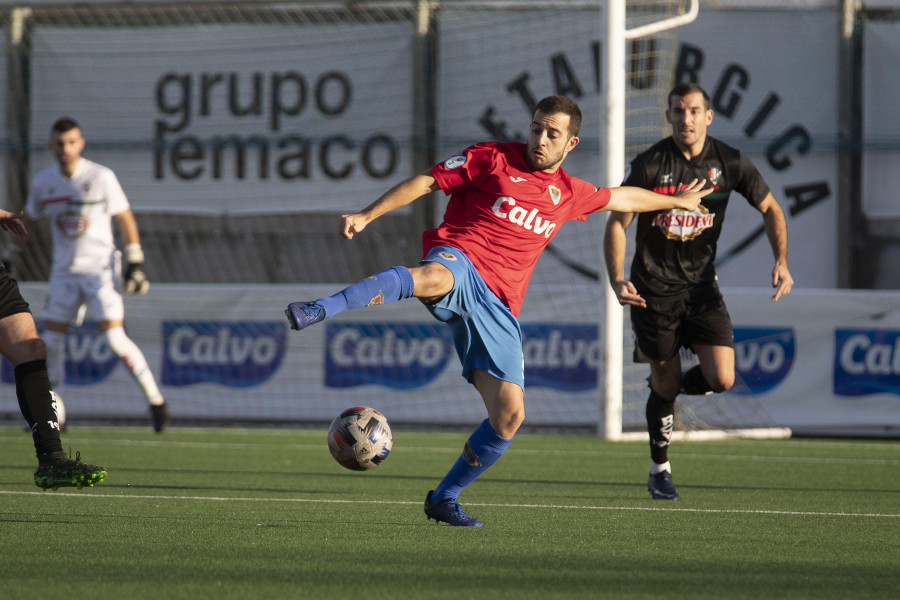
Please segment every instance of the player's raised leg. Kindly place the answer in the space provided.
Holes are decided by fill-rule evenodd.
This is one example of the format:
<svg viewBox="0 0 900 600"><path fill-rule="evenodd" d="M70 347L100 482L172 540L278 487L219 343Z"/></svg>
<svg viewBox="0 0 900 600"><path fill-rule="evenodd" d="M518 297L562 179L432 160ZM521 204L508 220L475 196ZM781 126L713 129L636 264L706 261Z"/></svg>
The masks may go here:
<svg viewBox="0 0 900 600"><path fill-rule="evenodd" d="M401 266L396 266L384 270L368 278L354 284L329 297L311 301L290 303L284 312L292 329L300 330L346 310L398 301L413 296L414 288L413 276L408 268Z"/></svg>
<svg viewBox="0 0 900 600"><path fill-rule="evenodd" d="M735 377L735 359L733 347L707 344L694 344L693 349L697 355L700 364L685 372L682 381L682 392L689 394L721 393L727 391L734 385Z"/></svg>
<svg viewBox="0 0 900 600"><path fill-rule="evenodd" d="M390 303L413 297L417 297L427 304L437 301L450 291L454 284L454 276L447 267L437 262L426 259L420 266L409 268L401 266L391 267L352 285L329 297L312 301L291 303L284 312L292 329L300 330L347 310Z"/></svg>

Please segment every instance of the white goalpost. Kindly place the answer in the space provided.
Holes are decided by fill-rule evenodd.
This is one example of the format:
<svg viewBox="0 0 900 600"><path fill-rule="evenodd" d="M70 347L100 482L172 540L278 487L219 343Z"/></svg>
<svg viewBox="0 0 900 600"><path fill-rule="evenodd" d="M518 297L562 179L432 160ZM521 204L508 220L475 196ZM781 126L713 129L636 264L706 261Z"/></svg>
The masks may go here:
<svg viewBox="0 0 900 600"><path fill-rule="evenodd" d="M626 28L626 0L609 0L601 18L605 20L600 30L606 32L606 56L602 63L605 101L605 114L601 120L605 129L599 137L605 142L605 185L616 186L623 182L625 169L626 107L626 42L649 36L694 22L699 13L699 0L686 0L681 14L629 29ZM599 375L600 402L598 434L601 438L612 440L642 440L647 438L647 431L623 432L624 379L624 312L611 288L605 269L601 269L602 297L603 360ZM693 430L687 429L673 432L673 439L705 440L732 437L757 438L781 438L790 436L790 429L773 427L735 427L727 429L712 428ZM601 248L600 265L605 264Z"/></svg>

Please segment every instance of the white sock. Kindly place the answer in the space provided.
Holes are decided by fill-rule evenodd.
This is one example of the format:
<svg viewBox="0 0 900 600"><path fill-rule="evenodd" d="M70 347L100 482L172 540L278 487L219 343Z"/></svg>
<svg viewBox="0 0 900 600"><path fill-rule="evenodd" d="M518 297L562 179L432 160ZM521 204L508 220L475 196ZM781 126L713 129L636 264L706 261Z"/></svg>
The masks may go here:
<svg viewBox="0 0 900 600"><path fill-rule="evenodd" d="M652 460L650 462L650 474L657 474L664 471L671 473L671 469L669 461L661 464L658 464Z"/></svg>
<svg viewBox="0 0 900 600"><path fill-rule="evenodd" d="M159 390L154 377L142 352L137 346L125 333L123 327L115 327L107 330L104 334L111 349L123 362L142 389L150 405L160 405L165 402Z"/></svg>

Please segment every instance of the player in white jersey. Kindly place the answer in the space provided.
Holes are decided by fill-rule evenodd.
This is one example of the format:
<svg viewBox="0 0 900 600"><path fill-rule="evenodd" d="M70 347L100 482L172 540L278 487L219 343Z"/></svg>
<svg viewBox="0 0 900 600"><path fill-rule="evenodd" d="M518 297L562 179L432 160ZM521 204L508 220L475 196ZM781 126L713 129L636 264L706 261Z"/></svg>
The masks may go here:
<svg viewBox="0 0 900 600"><path fill-rule="evenodd" d="M168 408L142 352L126 334L124 328L124 303L119 288L119 255L115 245L112 222L116 221L124 246L126 265L123 280L126 294L146 293L149 283L142 269L144 259L136 222L128 201L113 171L81 156L85 143L78 125L73 119L61 118L52 127L51 148L58 163L41 171L34 177L25 207L26 225L37 219L49 219L53 247L53 256L47 304L42 316L44 324L43 337L47 347L49 375L54 391L61 396L65 379L66 335L71 324L78 321L86 311L98 321L98 329L111 349L122 361L142 389L149 403L154 429L159 433L169 425Z"/></svg>

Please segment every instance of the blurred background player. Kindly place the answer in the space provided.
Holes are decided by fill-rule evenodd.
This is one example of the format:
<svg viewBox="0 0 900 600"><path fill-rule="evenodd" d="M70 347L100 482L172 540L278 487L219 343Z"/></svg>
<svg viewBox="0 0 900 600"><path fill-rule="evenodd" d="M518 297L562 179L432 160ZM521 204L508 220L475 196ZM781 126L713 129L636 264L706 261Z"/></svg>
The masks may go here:
<svg viewBox="0 0 900 600"><path fill-rule="evenodd" d="M123 244L126 264L123 280L125 294L145 294L150 286L142 268L144 260L137 224L127 199L113 171L80 156L86 144L78 124L70 118L61 118L52 126L50 147L58 163L39 172L33 179L25 208L25 226L30 227L30 221L49 218L53 248L53 260L49 281L47 304L42 316L50 379L57 395L64 396L66 337L70 324L79 320L85 308L98 322L98 330L110 348L121 360L141 388L149 404L153 427L156 432L162 432L169 424L168 408L142 352L126 334L124 328L124 302L118 287L120 267L111 220L116 220ZM9 245L5 260L10 260L15 247Z"/></svg>
<svg viewBox="0 0 900 600"><path fill-rule="evenodd" d="M69 458L62 448L56 398L51 389L47 368L45 345L38 335L33 317L14 280L4 266L0 265L0 351L13 365L17 396L20 410L30 429L39 464L34 474L35 484L45 490L69 486L80 488L101 483L108 474L105 468L81 462L79 452L74 459ZM27 231L22 221L23 213L11 213L0 209L0 228L24 237Z"/></svg>
<svg viewBox="0 0 900 600"><path fill-rule="evenodd" d="M286 314L293 329L301 329L346 310L415 297L422 301L435 318L450 325L464 376L479 392L489 415L470 436L460 457L437 487L426 495L424 506L426 517L456 526L483 526L483 522L467 514L456 501L460 492L501 458L524 419L524 366L521 329L517 318L530 277L540 254L567 220L586 220L591 213L603 210L645 211L679 206L689 210L698 207L702 184L689 186L682 197L674 198L635 188L599 189L585 181L570 176L560 167L567 154L577 146L582 117L578 104L562 95L541 99L532 115L527 144L490 142L475 145L426 171L401 182L359 213L342 216L341 232L348 240L381 215L408 204L426 194L441 190L451 196L441 225L423 234L423 260L417 268L391 267L328 298L289 304Z"/></svg>
<svg viewBox="0 0 900 600"><path fill-rule="evenodd" d="M689 213L677 209L644 213L638 217L636 247L629 280L624 278L625 232L636 216L630 212L610 212L604 243L605 259L610 281L620 304L629 306L636 344L635 361L651 363L650 392L645 411L650 438L651 458L648 488L653 498L676 500L680 497L672 481L668 452L674 421L674 402L679 393L698 395L729 390L735 381L732 321L718 287L714 264L717 244L731 191L739 192L761 213L775 260L772 273L773 301L790 292L793 282L787 264L787 234L784 213L756 168L743 153L706 134L713 117L708 94L698 84L681 83L669 93L666 116L673 133L633 159L623 184L673 194L679 184L706 177L714 191L703 199L701 207ZM691 349L699 359L699 364L682 374L680 347Z"/></svg>

